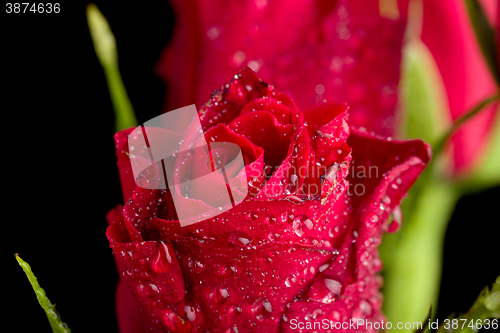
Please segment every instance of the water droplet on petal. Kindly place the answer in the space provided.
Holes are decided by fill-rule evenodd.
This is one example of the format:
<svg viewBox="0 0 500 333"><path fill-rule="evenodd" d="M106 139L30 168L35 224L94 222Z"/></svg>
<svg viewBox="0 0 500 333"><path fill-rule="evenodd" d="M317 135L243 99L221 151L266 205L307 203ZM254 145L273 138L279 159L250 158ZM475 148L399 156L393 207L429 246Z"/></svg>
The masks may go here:
<svg viewBox="0 0 500 333"><path fill-rule="evenodd" d="M227 289L220 289L219 292L220 292L222 297L225 298L229 297L229 293Z"/></svg>
<svg viewBox="0 0 500 333"><path fill-rule="evenodd" d="M245 233L241 232L234 232L230 234L228 238L229 242L236 246L241 247L248 245L250 243L250 239Z"/></svg>
<svg viewBox="0 0 500 333"><path fill-rule="evenodd" d="M352 314L353 320L364 319L368 315L371 313L372 307L369 303L364 300L361 300L353 311Z"/></svg>
<svg viewBox="0 0 500 333"><path fill-rule="evenodd" d="M270 225L274 224L276 221L276 217L273 215L269 215L265 218L265 222Z"/></svg>
<svg viewBox="0 0 500 333"><path fill-rule="evenodd" d="M225 303L230 295L228 289L224 287L217 286L212 289L208 291L207 290L206 297L207 301L214 304L219 305Z"/></svg>
<svg viewBox="0 0 500 333"><path fill-rule="evenodd" d="M205 270L205 265L199 261L197 259L194 263L194 269L196 273L200 273Z"/></svg>
<svg viewBox="0 0 500 333"><path fill-rule="evenodd" d="M273 308L271 302L267 299L265 300L259 300L255 302L251 309L252 313L254 313L259 321L263 321L270 318L272 316Z"/></svg>
<svg viewBox="0 0 500 333"><path fill-rule="evenodd" d="M244 245L246 245L250 242L249 239L241 237L239 237L238 240Z"/></svg>
<svg viewBox="0 0 500 333"><path fill-rule="evenodd" d="M185 306L185 310L187 317L191 322L195 320L196 318L196 311L194 307L187 305Z"/></svg>
<svg viewBox="0 0 500 333"><path fill-rule="evenodd" d="M373 227L377 225L380 219L379 220L379 216L374 213L370 213L366 216L365 221L365 222L368 226Z"/></svg>
<svg viewBox="0 0 500 333"><path fill-rule="evenodd" d="M185 320L180 317L170 309L165 310L164 318L163 316L165 326L171 331L174 332L186 333L191 331L193 327L190 321L186 320Z"/></svg>
<svg viewBox="0 0 500 333"><path fill-rule="evenodd" d="M381 270L382 268L382 261L377 257L373 259L372 263L374 271L377 272Z"/></svg>
<svg viewBox="0 0 500 333"><path fill-rule="evenodd" d="M328 316L328 320L335 322L339 322L341 318L340 313L336 311L332 311Z"/></svg>
<svg viewBox="0 0 500 333"><path fill-rule="evenodd" d="M312 230L314 225L312 221L310 219L306 219L304 222L304 224L308 229Z"/></svg>
<svg viewBox="0 0 500 333"><path fill-rule="evenodd" d="M398 231L402 224L402 213L400 207L401 206L396 206L393 211L392 214L393 219L392 221L387 228L387 231L391 233Z"/></svg>
<svg viewBox="0 0 500 333"><path fill-rule="evenodd" d="M172 258L175 254L173 247L171 243L165 243L161 241L158 245L157 253L155 259L153 260L152 267L156 273L165 273L171 270L173 265L172 262Z"/></svg>
<svg viewBox="0 0 500 333"><path fill-rule="evenodd" d="M341 293L342 289L342 285L338 281L331 279L325 279L324 284L325 282L325 286L335 295L339 295Z"/></svg>
<svg viewBox="0 0 500 333"><path fill-rule="evenodd" d="M286 211L281 214L281 219L282 223L293 223L294 219L294 215L290 214L290 213Z"/></svg>

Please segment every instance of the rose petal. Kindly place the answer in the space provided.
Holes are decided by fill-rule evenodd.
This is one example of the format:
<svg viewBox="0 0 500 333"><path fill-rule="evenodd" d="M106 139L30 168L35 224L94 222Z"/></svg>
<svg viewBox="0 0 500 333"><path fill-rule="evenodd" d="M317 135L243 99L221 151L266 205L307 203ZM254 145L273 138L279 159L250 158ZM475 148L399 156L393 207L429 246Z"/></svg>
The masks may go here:
<svg viewBox="0 0 500 333"><path fill-rule="evenodd" d="M262 97L266 95L268 85L258 78L255 73L250 69L247 68L242 70L229 82L222 86L221 90L214 92L210 101L205 104L200 111L200 119L202 126L205 130L219 123L229 124L233 120L238 117L243 107L252 100Z"/></svg>
<svg viewBox="0 0 500 333"><path fill-rule="evenodd" d="M264 149L264 160L267 165L275 166L279 166L285 157L284 154L288 151L288 147L293 133L293 126L289 124L281 124L274 116L267 112L263 111L256 111L239 117L229 124L228 128L237 134L244 136L248 139L255 145Z"/></svg>
<svg viewBox="0 0 500 333"><path fill-rule="evenodd" d="M247 104L240 113L240 117L248 113L256 111L266 111L270 113L282 124L303 124L303 117L302 113L295 109L287 106L277 99L265 96L267 97L254 100Z"/></svg>
<svg viewBox="0 0 500 333"><path fill-rule="evenodd" d="M135 333L144 332L146 328L144 321L140 314L140 306L134 296L127 281L121 278L118 282L116 292L116 308L118 323L118 328L121 333Z"/></svg>
<svg viewBox="0 0 500 333"><path fill-rule="evenodd" d="M346 122L347 118L347 111L349 107L346 103L337 104L331 103L322 103L315 106L304 109L304 119L307 125L307 129L311 137L315 135L317 130L326 125L329 124L324 131L334 135L337 139L345 140L349 135L349 129ZM338 117L340 118L337 122L330 124L331 121ZM333 132L334 125L338 127L340 131Z"/></svg>
<svg viewBox="0 0 500 333"><path fill-rule="evenodd" d="M132 129L128 129L119 132L114 135L116 154L117 158L117 162L122 189L123 198L125 203L129 199L136 187L129 156L128 139L129 134L134 130Z"/></svg>
<svg viewBox="0 0 500 333"><path fill-rule="evenodd" d="M128 284L142 311L143 319L147 326L159 330L165 330L170 324L168 320L159 321L158 318L164 319L165 315L172 311L184 317L184 297L185 297L183 276L174 249L170 243L152 242L119 243L111 241L113 252L119 271Z"/></svg>
<svg viewBox="0 0 500 333"><path fill-rule="evenodd" d="M175 243L179 253L179 260L186 277L186 286L188 294L193 295L195 303L200 306L202 313L211 313L212 315L206 318L203 328L215 331L224 331L234 326L241 332L247 332L254 331L255 323L264 332L277 332L280 319L287 303L292 300L294 295L298 292L314 278L314 272L309 268L318 266L331 258L331 253L326 251L308 251L289 245L275 244L246 249L232 246L230 241L210 241L184 240L180 239ZM268 292L273 289L277 292Z"/></svg>

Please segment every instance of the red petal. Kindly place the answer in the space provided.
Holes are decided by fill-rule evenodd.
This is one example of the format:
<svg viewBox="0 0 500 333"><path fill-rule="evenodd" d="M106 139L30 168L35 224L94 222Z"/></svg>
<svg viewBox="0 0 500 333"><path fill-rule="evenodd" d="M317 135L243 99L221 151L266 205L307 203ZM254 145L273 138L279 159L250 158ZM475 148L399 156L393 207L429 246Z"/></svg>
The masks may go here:
<svg viewBox="0 0 500 333"><path fill-rule="evenodd" d="M147 327L159 330L164 330L169 327L170 323L163 320L165 313L172 311L176 313L181 317L184 315L184 299L185 295L184 290L185 285L177 257L171 245L153 242L118 243L110 240L117 265L119 271L130 287L135 298L138 302L142 311L144 321ZM162 251L168 245L169 256L166 256ZM167 261L166 265L159 265L158 261ZM160 322L158 318L162 319Z"/></svg>
<svg viewBox="0 0 500 333"><path fill-rule="evenodd" d="M314 272L309 267L317 267L332 257L331 253L324 251L306 251L293 245L281 244L243 248L233 246L231 242L226 240L214 241L207 240L202 243L196 240L178 240L176 244L179 254L179 258L186 280L186 286L188 294L193 295L194 302L200 306L202 313L209 314L203 324L204 331L208 329L223 332L234 325L242 332L254 332L257 323L260 332L277 332L279 323L286 304L314 277Z"/></svg>
<svg viewBox="0 0 500 333"><path fill-rule="evenodd" d="M251 69L247 68L240 71L236 76L223 86L220 91L215 90L208 104L207 102L200 111L200 119L202 126L205 130L219 123L229 124L233 120L238 117L243 107L252 100L265 96L267 93L267 84L261 81Z"/></svg>
<svg viewBox="0 0 500 333"><path fill-rule="evenodd" d="M264 149L264 160L267 165L275 166L279 166L285 157L284 154L287 152L293 132L293 126L288 124L281 124L274 116L267 112L263 111L256 111L239 117L229 124L228 128L237 134L244 136L248 139L255 145Z"/></svg>
<svg viewBox="0 0 500 333"><path fill-rule="evenodd" d="M128 139L129 134L133 131L133 128L125 130L119 132L114 135L116 154L117 158L117 162L122 189L123 198L125 203L129 199L136 187L129 156Z"/></svg>
<svg viewBox="0 0 500 333"><path fill-rule="evenodd" d="M120 333L140 333L146 331L146 326L143 319L140 314L140 306L134 296L127 281L123 279L119 279L116 291L116 309L118 322L118 326Z"/></svg>

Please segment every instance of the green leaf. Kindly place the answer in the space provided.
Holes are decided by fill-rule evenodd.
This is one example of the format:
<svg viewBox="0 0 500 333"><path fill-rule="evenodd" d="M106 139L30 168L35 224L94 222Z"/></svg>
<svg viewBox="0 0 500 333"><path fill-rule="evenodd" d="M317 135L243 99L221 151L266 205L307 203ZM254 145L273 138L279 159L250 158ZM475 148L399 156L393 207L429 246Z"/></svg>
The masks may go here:
<svg viewBox="0 0 500 333"><path fill-rule="evenodd" d="M478 0L464 0L466 5L470 20L474 29L477 39L484 57L496 82L499 87L500 85L500 73L497 61L497 51L495 41L495 33L493 29L490 25L486 16Z"/></svg>
<svg viewBox="0 0 500 333"><path fill-rule="evenodd" d="M400 137L409 138L418 138L430 142L434 141L437 136L441 134L450 122L445 89L437 66L432 55L426 46L418 39L413 39L408 42L403 52L403 66L401 84L400 89L402 97L402 109L400 113L404 118L402 122L403 126L400 129Z"/></svg>
<svg viewBox="0 0 500 333"><path fill-rule="evenodd" d="M87 18L90 32L96 54L104 70L110 92L111 98L115 112L115 130L118 131L137 126L137 122L133 108L128 96L119 71L116 42L115 38L106 19L95 5L91 3L87 7Z"/></svg>
<svg viewBox="0 0 500 333"><path fill-rule="evenodd" d="M490 291L487 286L484 288L468 312L455 318L463 321L467 323L466 325L461 325L456 329L450 328L446 329L444 325L440 326L437 332L440 333L474 333L478 332L467 325L472 321L475 325L480 319L483 323L485 319L496 319L500 318L500 276L498 276Z"/></svg>
<svg viewBox="0 0 500 333"><path fill-rule="evenodd" d="M28 263L24 261L16 254L15 257L21 267L26 274L34 290L39 303L44 310L46 314L49 321L51 327L54 333L71 333L71 331L68 327L66 323L62 322L59 314L56 310L54 306L47 297L44 290L40 286Z"/></svg>

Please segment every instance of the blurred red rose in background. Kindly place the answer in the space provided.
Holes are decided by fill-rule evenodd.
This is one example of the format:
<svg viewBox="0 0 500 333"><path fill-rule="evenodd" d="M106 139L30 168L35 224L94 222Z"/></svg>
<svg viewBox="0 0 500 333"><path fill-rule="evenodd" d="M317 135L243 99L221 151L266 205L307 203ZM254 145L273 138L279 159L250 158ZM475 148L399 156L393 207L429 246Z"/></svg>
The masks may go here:
<svg viewBox="0 0 500 333"><path fill-rule="evenodd" d="M353 0L349 1L311 0L241 1L173 1L172 5L177 19L172 38L162 55L159 65L159 72L167 84L166 111L190 104L201 106L214 87L220 86L239 70L248 66L258 73L263 80L274 83L277 89L290 95L299 107L308 107L324 101L348 103L350 107L350 124L386 136L394 136L396 124L395 114L403 37L406 23L404 19L393 20L381 17L379 13L378 1Z"/></svg>
<svg viewBox="0 0 500 333"><path fill-rule="evenodd" d="M222 85L236 71L248 66L255 70L262 79L273 82L278 89L290 95L300 107L307 107L325 100L329 102L347 102L350 107L350 124L386 136L395 136L399 117L396 112L402 46L409 0L398 0L400 18L395 20L379 17L379 0L296 0L292 1L276 0L239 1L235 2L194 0L186 1L170 0L177 18L172 39L164 51L158 65L160 75L167 83L166 111L190 104L202 105L213 87ZM479 48L463 2L454 0L423 1L422 40L430 50L437 64L445 87L450 114L446 116L455 119L495 92L496 87ZM494 106L469 122L454 135L451 145L453 152L455 173L468 171L480 157L484 143L488 139L494 113ZM493 23L496 18L495 0L482 0L483 4Z"/></svg>

